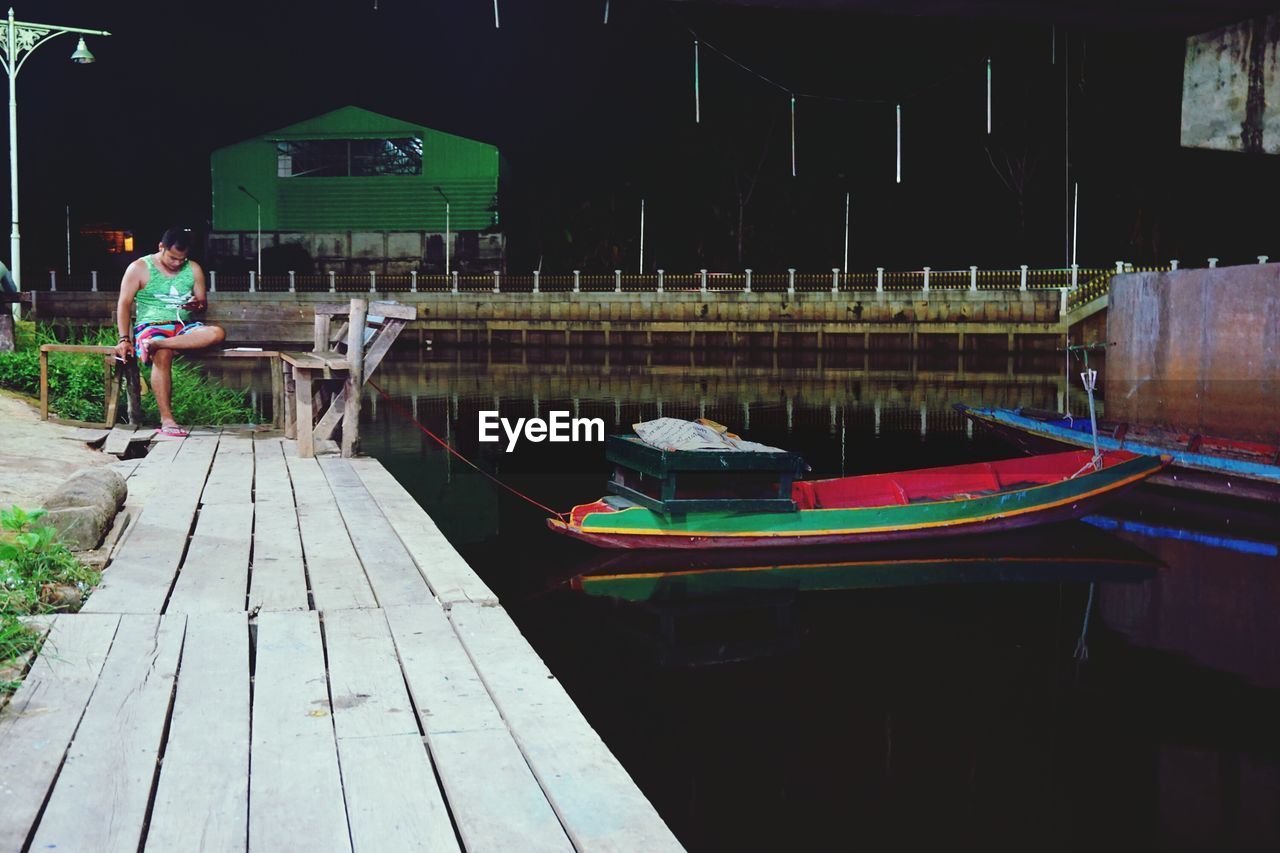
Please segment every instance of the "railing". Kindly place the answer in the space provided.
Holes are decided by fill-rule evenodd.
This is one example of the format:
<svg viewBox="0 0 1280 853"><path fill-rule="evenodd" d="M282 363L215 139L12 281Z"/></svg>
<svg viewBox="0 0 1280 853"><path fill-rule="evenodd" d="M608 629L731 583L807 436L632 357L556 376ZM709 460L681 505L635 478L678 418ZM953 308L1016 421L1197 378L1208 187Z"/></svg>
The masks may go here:
<svg viewBox="0 0 1280 853"><path fill-rule="evenodd" d="M310 273L207 273L208 286L212 292L314 293L577 293L654 293L677 292L731 293L832 293L1004 291L1066 290L1068 309L1083 305L1105 294L1111 275L1123 272L1161 272L1179 269L1177 260L1165 265L1139 267L1119 261L1114 268L1073 267L1045 269L977 269L935 270L928 266L918 270L898 270L803 272L792 269L782 272L715 272L703 269L693 273L595 273L475 273L427 274L418 272L383 274L372 271L364 274ZM76 292L116 291L120 279L93 271L68 275L50 271L47 280L29 290ZM1207 267L1217 267L1218 258L1209 258ZM1260 254L1258 263L1267 263L1268 257Z"/></svg>

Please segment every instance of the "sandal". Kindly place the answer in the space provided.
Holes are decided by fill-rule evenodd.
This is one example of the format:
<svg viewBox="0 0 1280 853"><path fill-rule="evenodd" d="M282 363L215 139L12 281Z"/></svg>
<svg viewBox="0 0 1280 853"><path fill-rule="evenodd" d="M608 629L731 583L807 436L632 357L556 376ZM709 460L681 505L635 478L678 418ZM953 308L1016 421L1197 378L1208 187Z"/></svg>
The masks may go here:
<svg viewBox="0 0 1280 853"><path fill-rule="evenodd" d="M189 435L189 431L180 426L175 425L171 426L166 426L159 428L156 432L157 435L172 437L185 437Z"/></svg>

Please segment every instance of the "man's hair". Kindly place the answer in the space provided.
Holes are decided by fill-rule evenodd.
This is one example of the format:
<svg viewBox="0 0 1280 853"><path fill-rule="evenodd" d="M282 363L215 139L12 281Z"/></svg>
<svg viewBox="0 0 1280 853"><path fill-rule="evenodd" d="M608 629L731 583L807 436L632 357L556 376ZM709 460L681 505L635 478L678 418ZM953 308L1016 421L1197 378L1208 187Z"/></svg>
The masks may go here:
<svg viewBox="0 0 1280 853"><path fill-rule="evenodd" d="M192 239L192 232L190 228L179 226L172 226L165 231L161 239L161 244L167 249L175 249L181 251L189 250Z"/></svg>

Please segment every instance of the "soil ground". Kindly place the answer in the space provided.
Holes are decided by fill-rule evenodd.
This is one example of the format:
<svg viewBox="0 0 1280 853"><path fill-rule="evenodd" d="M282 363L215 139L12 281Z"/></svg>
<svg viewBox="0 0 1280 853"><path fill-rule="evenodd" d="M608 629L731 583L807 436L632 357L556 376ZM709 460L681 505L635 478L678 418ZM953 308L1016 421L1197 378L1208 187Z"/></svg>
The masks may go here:
<svg viewBox="0 0 1280 853"><path fill-rule="evenodd" d="M35 508L76 470L115 461L115 457L90 448L75 437L77 428L40 421L38 408L26 398L0 389L0 507L5 508L16 505L26 508Z"/></svg>

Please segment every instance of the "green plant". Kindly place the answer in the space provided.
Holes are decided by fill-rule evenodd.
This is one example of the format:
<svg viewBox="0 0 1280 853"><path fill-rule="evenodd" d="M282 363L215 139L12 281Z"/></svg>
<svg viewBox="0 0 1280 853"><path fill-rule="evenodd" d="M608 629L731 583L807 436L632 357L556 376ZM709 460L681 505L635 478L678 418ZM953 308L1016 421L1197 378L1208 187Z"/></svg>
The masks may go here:
<svg viewBox="0 0 1280 853"><path fill-rule="evenodd" d="M22 616L54 610L51 592L58 587L75 587L82 596L100 580L100 574L83 566L66 546L57 540L56 530L49 526L37 526L36 522L45 514L44 510L24 510L16 506L0 512L0 671L12 670L11 663L36 647L40 634L21 623ZM0 680L0 693L16 689L17 683L11 676Z"/></svg>

